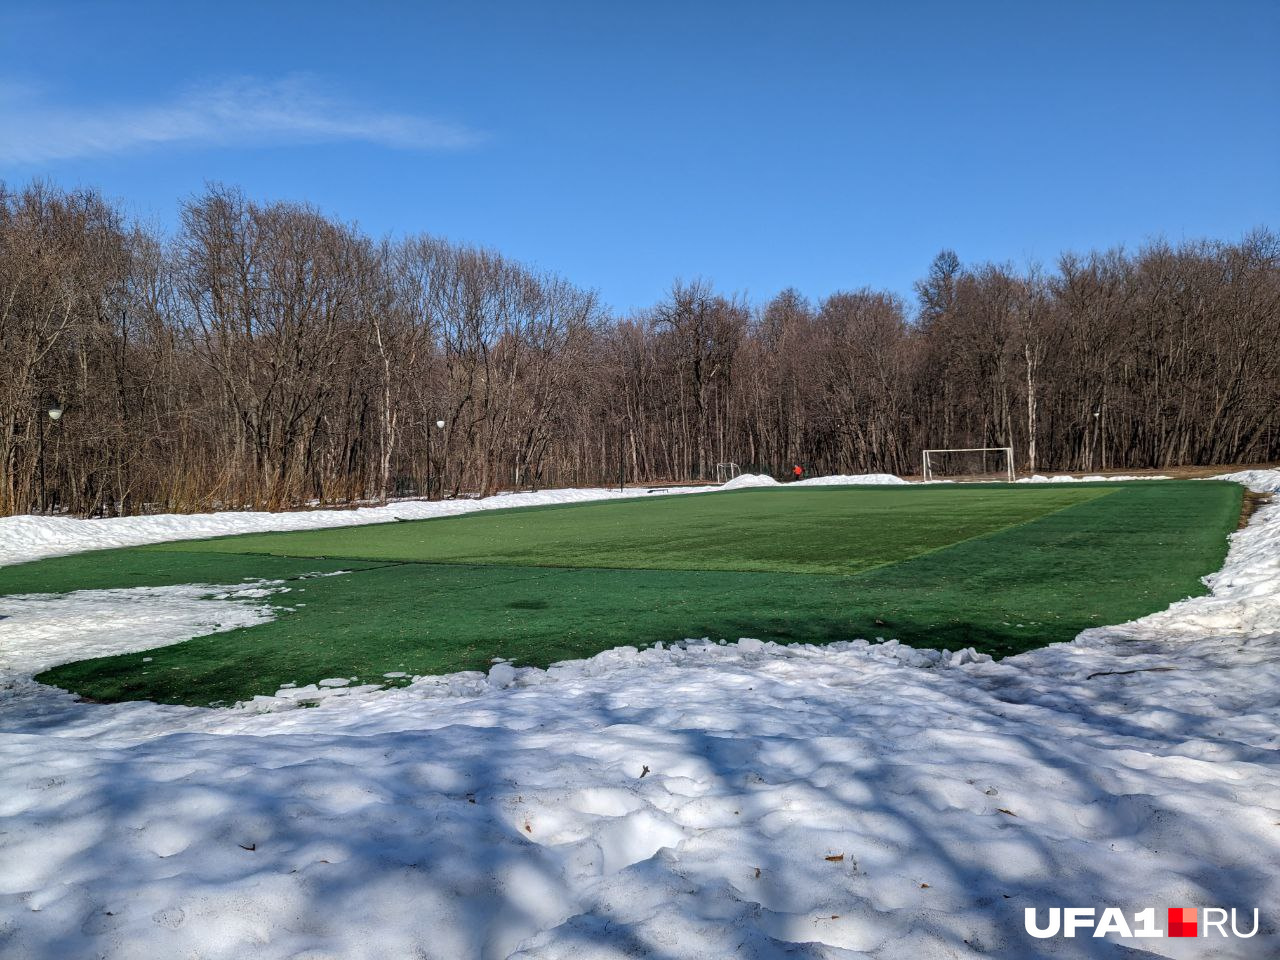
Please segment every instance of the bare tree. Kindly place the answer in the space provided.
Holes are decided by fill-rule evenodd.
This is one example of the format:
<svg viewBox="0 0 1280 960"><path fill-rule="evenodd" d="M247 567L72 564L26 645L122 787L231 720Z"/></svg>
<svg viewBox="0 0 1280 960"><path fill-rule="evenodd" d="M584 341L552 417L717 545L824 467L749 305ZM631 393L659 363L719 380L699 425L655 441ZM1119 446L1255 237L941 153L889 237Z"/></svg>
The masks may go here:
<svg viewBox="0 0 1280 960"><path fill-rule="evenodd" d="M487 251L426 236L379 242L302 204L256 203L234 189L214 186L183 206L181 228L171 237L134 225L92 191L66 191L38 182L18 190L0 186L0 513L48 508L103 514L384 499L397 492L466 495L528 485L614 483L620 466L635 481L706 479L717 460L778 473L799 462L816 472L907 471L921 446L1015 445L1027 470L1162 467L1192 463L1267 461L1280 457L1280 354L1264 347L1280 335L1280 238L1262 229L1236 243L1200 242L1062 256L1053 271L961 262L950 250L939 253L918 285L916 311L889 294L867 289L836 293L815 304L791 289L756 307L717 292L708 281L678 282L653 308L622 319L608 316L595 293ZM61 427L48 420L40 403L56 398L69 411Z"/></svg>

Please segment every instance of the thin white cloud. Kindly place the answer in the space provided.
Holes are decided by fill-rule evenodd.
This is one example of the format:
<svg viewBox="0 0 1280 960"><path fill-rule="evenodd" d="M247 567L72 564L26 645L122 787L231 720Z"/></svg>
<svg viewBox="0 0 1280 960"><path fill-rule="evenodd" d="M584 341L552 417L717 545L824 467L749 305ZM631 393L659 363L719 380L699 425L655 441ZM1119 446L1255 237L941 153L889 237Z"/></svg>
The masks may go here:
<svg viewBox="0 0 1280 960"><path fill-rule="evenodd" d="M293 77L280 80L241 78L193 89L163 104L105 106L97 109L57 107L46 103L30 88L0 83L0 164L29 165L83 157L124 153L163 146L216 147L357 141L410 150L455 150L472 146L484 138L468 128L422 116L374 110L327 94L307 78Z"/></svg>

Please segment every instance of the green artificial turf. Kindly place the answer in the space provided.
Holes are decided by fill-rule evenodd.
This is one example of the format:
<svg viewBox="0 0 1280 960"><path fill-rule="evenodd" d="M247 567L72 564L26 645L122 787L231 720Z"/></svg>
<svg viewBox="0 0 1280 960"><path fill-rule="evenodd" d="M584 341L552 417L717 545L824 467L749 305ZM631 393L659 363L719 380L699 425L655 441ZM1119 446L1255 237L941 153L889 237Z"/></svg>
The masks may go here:
<svg viewBox="0 0 1280 960"><path fill-rule="evenodd" d="M685 495L483 512L458 517L383 525L229 537L191 543L189 550L382 560L534 566L848 574L893 562L1031 520L1052 511L1106 495L1114 491L1078 484L1059 487L928 487L798 488L794 490L747 490L709 495Z"/></svg>
<svg viewBox="0 0 1280 960"><path fill-rule="evenodd" d="M482 513L458 518L281 534L257 535L85 554L0 569L0 594L198 582L233 585L250 576L286 580L290 590L273 599L282 608L272 623L195 639L175 646L59 666L38 678L98 700L148 699L190 704L225 703L336 675L377 683L389 671L425 674L487 668L494 656L542 666L624 644L643 645L692 637L754 637L785 642L891 637L917 645L1008 654L1073 637L1084 627L1127 621L1204 590L1199 578L1220 566L1240 510L1240 486L1204 480L1087 485L953 486L763 490ZM347 573L313 580L302 575L337 570Z"/></svg>

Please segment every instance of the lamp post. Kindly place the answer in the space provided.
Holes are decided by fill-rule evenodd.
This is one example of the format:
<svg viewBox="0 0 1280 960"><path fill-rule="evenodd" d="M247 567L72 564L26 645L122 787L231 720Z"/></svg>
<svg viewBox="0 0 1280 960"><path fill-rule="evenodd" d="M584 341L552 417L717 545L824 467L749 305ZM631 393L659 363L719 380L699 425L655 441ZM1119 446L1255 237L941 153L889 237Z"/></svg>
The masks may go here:
<svg viewBox="0 0 1280 960"><path fill-rule="evenodd" d="M427 448L428 460L427 469L427 499L431 500L432 484L432 432L428 429ZM436 428L442 432L445 426L445 421L439 418L435 423ZM441 477L443 484L443 478L444 466L442 466Z"/></svg>
<svg viewBox="0 0 1280 960"><path fill-rule="evenodd" d="M618 433L618 461L619 493L625 492L625 449L626 431L629 424L629 420L625 419L619 422Z"/></svg>
<svg viewBox="0 0 1280 960"><path fill-rule="evenodd" d="M64 411L64 406L54 397L44 397L37 406L38 412L37 418L38 428L38 465L40 492L39 511L43 514L47 508L47 491L45 461L45 433L44 424L46 415L51 422L58 422Z"/></svg>
<svg viewBox="0 0 1280 960"><path fill-rule="evenodd" d="M1093 412L1094 422L1094 443L1090 445L1099 449L1099 455L1101 452L1101 425L1100 418L1102 409L1098 408ZM1090 469L1093 469L1093 457L1091 452L1090 461ZM1099 456L1100 464L1099 470L1105 467L1101 463L1101 455Z"/></svg>

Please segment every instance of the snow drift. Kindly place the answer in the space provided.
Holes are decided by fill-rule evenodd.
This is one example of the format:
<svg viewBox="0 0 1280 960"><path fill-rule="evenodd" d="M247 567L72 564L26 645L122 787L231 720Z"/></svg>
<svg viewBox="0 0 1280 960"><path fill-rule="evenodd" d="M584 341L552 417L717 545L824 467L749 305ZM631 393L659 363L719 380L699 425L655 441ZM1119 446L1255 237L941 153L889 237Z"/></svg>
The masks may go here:
<svg viewBox="0 0 1280 960"><path fill-rule="evenodd" d="M643 487L622 492L598 488L573 488L501 495L475 500L465 499L433 501L408 500L370 507L278 512L228 512L205 514L172 514L96 519L32 516L0 517L0 566L25 561L92 550L249 533L317 529L453 516L484 510L643 497L651 494ZM706 487L683 487L660 491L664 493L708 492Z"/></svg>
<svg viewBox="0 0 1280 960"><path fill-rule="evenodd" d="M860 485L898 485L907 484L905 480L893 474L835 475L815 477L783 484L768 475L743 474L729 481L718 489L725 490L759 487L775 487L791 489L797 487L815 486Z"/></svg>
<svg viewBox="0 0 1280 960"><path fill-rule="evenodd" d="M599 488L574 488L498 495L486 498L433 501L407 500L376 506L342 509L274 512L227 512L207 514L174 514L98 519L32 516L0 517L0 566L78 552L247 533L303 530L454 516L482 510L640 498L653 495L700 494L758 486L780 486L769 476L744 474L719 487L682 487L651 489L641 486L622 491ZM798 485L906 483L893 475L873 474L813 478Z"/></svg>

